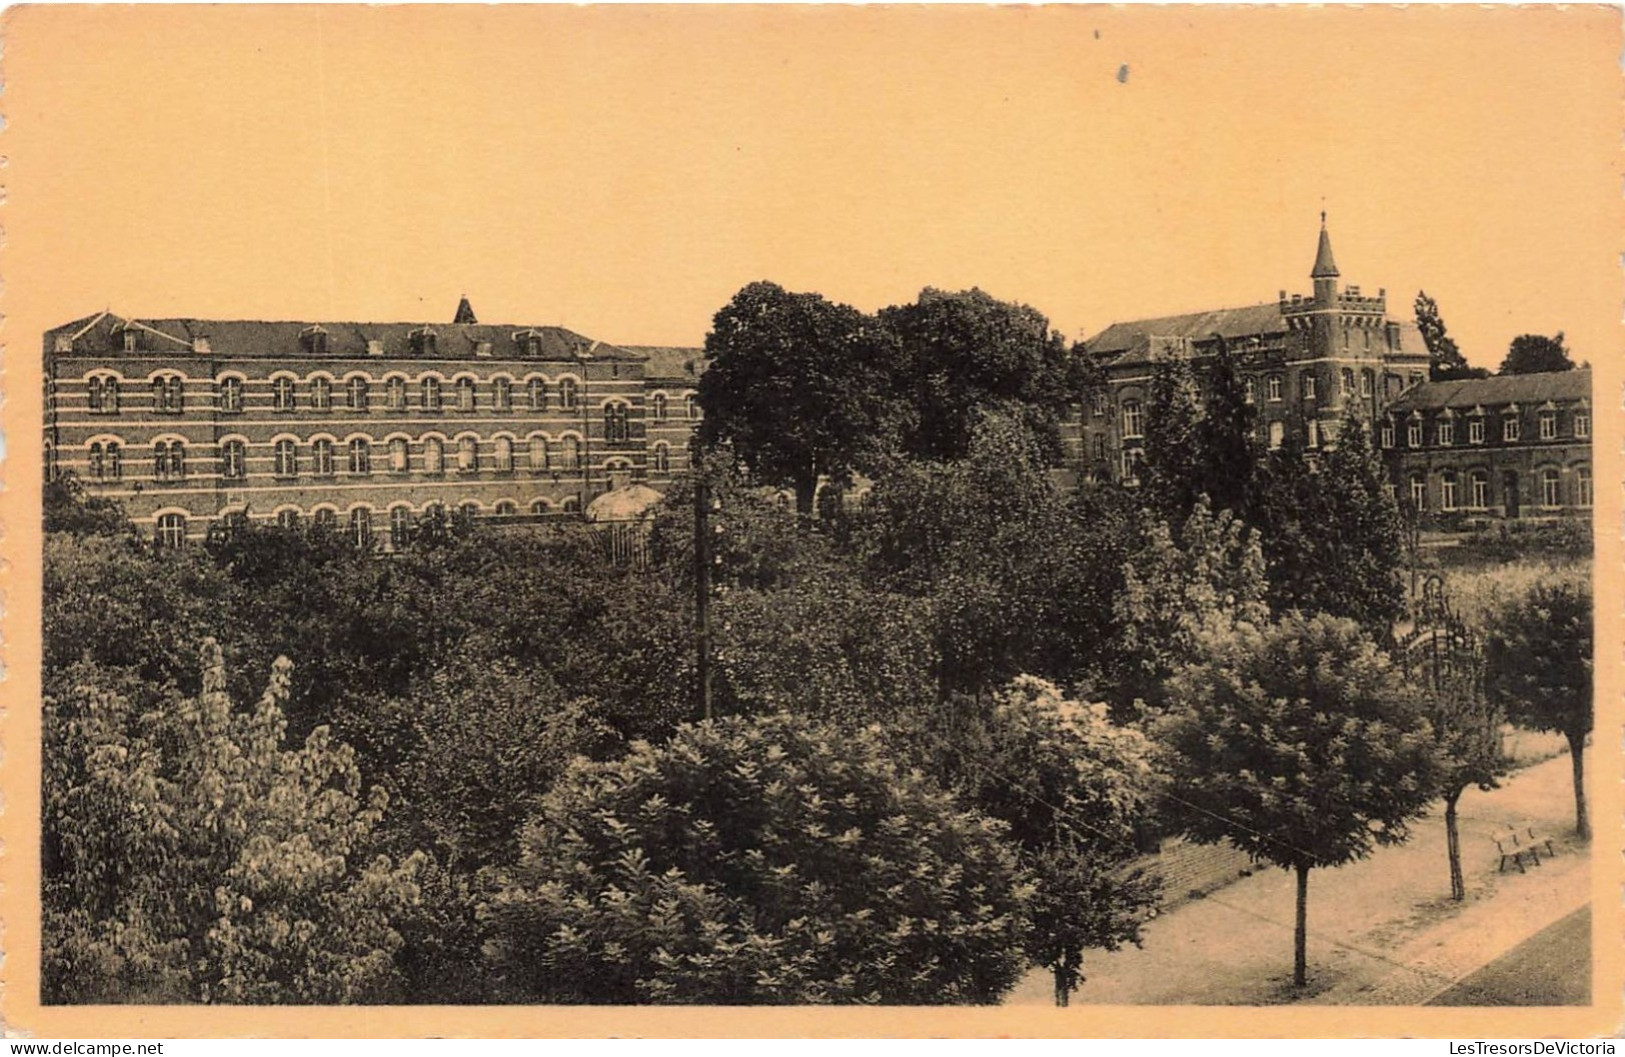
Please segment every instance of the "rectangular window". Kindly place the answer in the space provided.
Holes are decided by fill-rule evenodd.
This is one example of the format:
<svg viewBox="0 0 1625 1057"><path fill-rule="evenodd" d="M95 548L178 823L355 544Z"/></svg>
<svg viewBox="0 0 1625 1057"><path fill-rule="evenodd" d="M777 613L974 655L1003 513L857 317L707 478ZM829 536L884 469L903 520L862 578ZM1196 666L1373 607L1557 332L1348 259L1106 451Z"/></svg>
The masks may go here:
<svg viewBox="0 0 1625 1057"><path fill-rule="evenodd" d="M1318 421L1311 419L1306 424L1306 446L1310 448L1318 448L1320 445L1320 425Z"/></svg>
<svg viewBox="0 0 1625 1057"><path fill-rule="evenodd" d="M1300 387L1302 399L1307 400L1312 400L1316 399L1316 379L1314 375L1310 373L1305 373L1300 376Z"/></svg>
<svg viewBox="0 0 1625 1057"><path fill-rule="evenodd" d="M1277 421L1268 423L1268 447L1272 450L1282 447L1284 440L1284 423Z"/></svg>
<svg viewBox="0 0 1625 1057"><path fill-rule="evenodd" d="M1573 431L1576 438L1585 439L1590 437L1591 429L1591 418L1587 410L1576 410L1573 415Z"/></svg>
<svg viewBox="0 0 1625 1057"><path fill-rule="evenodd" d="M1485 440L1485 425L1483 417L1474 417L1468 421L1468 439L1470 444L1483 444Z"/></svg>
<svg viewBox="0 0 1625 1057"><path fill-rule="evenodd" d="M1412 448L1421 448L1423 443L1423 422L1418 418L1410 421L1407 428L1407 445Z"/></svg>
<svg viewBox="0 0 1625 1057"><path fill-rule="evenodd" d="M1283 400L1283 380L1281 376L1277 375L1271 375L1267 382L1267 388L1268 400L1272 402Z"/></svg>
<svg viewBox="0 0 1625 1057"><path fill-rule="evenodd" d="M1488 476L1480 471L1472 475L1470 482L1471 491L1470 504L1474 509L1482 510L1488 507Z"/></svg>
<svg viewBox="0 0 1625 1057"><path fill-rule="evenodd" d="M1458 505L1457 480L1454 474L1445 474L1441 480L1441 509L1445 511L1455 511Z"/></svg>
<svg viewBox="0 0 1625 1057"><path fill-rule="evenodd" d="M1381 426L1381 447L1385 449L1392 449L1395 444L1395 427L1392 420L1385 420Z"/></svg>
<svg viewBox="0 0 1625 1057"><path fill-rule="evenodd" d="M1410 497L1412 506L1418 510L1425 510L1427 506L1426 500L1427 492L1425 479L1418 475L1410 478Z"/></svg>
<svg viewBox="0 0 1625 1057"><path fill-rule="evenodd" d="M1454 420L1446 418L1438 421L1436 425L1437 442L1439 446L1451 446L1454 442Z"/></svg>
<svg viewBox="0 0 1625 1057"><path fill-rule="evenodd" d="M1521 421L1516 415L1509 415L1503 419L1503 442L1515 442L1519 440L1521 435Z"/></svg>
<svg viewBox="0 0 1625 1057"><path fill-rule="evenodd" d="M1552 440L1557 438L1557 415L1555 411L1543 411L1539 417L1539 436L1541 440Z"/></svg>

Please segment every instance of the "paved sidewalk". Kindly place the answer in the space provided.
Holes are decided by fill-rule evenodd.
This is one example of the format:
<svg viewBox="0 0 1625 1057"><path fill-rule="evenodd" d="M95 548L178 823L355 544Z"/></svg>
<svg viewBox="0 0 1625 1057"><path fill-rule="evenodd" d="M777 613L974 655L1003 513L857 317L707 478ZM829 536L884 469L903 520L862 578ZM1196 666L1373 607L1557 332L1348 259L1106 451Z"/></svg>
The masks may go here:
<svg viewBox="0 0 1625 1057"><path fill-rule="evenodd" d="M1310 985L1300 994L1291 987L1294 881L1288 872L1269 866L1210 895L1177 907L1146 924L1143 948L1085 954L1086 983L1072 998L1073 1004L1144 1004L1245 1005L1289 1002L1410 1005L1422 1003L1551 924L1587 904L1590 896L1589 848L1573 840L1571 760L1565 754L1519 772L1490 794L1470 789L1460 800L1461 841L1468 892L1463 904L1450 901L1442 805L1414 826L1409 843L1378 850L1365 861L1310 874L1308 912ZM1489 838L1512 823L1529 824L1557 839L1559 856L1525 872L1497 873L1498 857ZM1051 1003L1053 989L1046 973L1034 973L1009 998L1010 1003Z"/></svg>

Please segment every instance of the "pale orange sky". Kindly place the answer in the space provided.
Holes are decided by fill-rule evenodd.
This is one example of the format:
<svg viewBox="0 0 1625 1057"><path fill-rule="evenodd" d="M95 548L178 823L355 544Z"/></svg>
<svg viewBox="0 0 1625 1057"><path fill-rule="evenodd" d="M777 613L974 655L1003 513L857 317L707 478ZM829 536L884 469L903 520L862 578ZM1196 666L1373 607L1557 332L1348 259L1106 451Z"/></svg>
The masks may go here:
<svg viewBox="0 0 1625 1057"><path fill-rule="evenodd" d="M1620 13L1611 9L1478 9L522 8L115 7L13 9L6 39L8 344L33 347L40 329L106 307L135 316L446 320L465 291L485 322L562 323L595 338L624 343L700 344L713 314L742 284L762 277L870 309L913 298L923 285L981 288L1037 307L1071 338L1124 318L1270 300L1282 289L1306 292L1323 198L1344 281L1388 290L1391 313L1408 317L1418 287L1436 296L1452 333L1473 361L1493 368L1516 333L1566 331L1576 355L1595 360L1620 344Z"/></svg>

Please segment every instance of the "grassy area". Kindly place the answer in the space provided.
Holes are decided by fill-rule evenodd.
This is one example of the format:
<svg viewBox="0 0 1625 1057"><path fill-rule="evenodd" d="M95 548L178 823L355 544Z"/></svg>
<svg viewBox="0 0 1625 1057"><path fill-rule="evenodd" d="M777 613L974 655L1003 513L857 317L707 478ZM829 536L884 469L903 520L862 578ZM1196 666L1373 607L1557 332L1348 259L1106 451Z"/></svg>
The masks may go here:
<svg viewBox="0 0 1625 1057"><path fill-rule="evenodd" d="M1592 575L1592 560L1588 558L1538 557L1531 556L1506 561L1486 560L1469 562L1453 562L1443 567L1419 569L1418 586L1430 575L1443 576L1449 603L1470 624L1480 624L1487 615L1508 601L1517 598L1538 584L1588 583Z"/></svg>

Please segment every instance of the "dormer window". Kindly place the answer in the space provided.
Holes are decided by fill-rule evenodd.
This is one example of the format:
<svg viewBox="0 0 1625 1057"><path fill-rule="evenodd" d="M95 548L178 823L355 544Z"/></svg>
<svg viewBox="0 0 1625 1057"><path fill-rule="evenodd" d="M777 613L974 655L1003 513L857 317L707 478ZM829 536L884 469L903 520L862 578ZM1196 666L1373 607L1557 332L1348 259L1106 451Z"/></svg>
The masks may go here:
<svg viewBox="0 0 1625 1057"><path fill-rule="evenodd" d="M1591 418L1588 407L1583 402L1573 413L1573 433L1576 439L1588 439L1591 434Z"/></svg>
<svg viewBox="0 0 1625 1057"><path fill-rule="evenodd" d="M411 332L409 336L412 350L415 355L433 357L437 352L437 336L432 328L425 327L418 330Z"/></svg>
<svg viewBox="0 0 1625 1057"><path fill-rule="evenodd" d="M132 353L138 351L138 335L136 329L130 326L126 326L122 331L121 339L123 352Z"/></svg>
<svg viewBox="0 0 1625 1057"><path fill-rule="evenodd" d="M314 326L303 331L300 336L301 345L305 353L312 356L326 356L328 349L328 333L321 326Z"/></svg>
<svg viewBox="0 0 1625 1057"><path fill-rule="evenodd" d="M514 343L525 357L534 358L540 358L542 354L542 343L540 333L533 330L517 331L513 336Z"/></svg>

